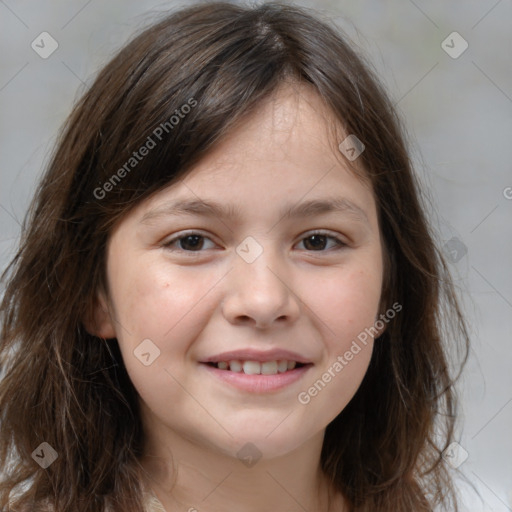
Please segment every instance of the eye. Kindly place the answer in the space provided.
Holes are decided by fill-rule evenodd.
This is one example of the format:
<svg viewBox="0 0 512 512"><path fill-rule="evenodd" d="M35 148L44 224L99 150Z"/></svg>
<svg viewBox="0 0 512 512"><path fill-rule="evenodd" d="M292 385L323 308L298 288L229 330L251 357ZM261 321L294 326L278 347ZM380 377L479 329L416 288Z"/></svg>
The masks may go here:
<svg viewBox="0 0 512 512"><path fill-rule="evenodd" d="M201 252L202 249L210 249L214 247L205 247L205 241L207 240L214 244L209 238L197 232L190 232L174 237L163 244L166 249L172 251L195 252ZM346 244L338 238L323 232L316 232L310 234L302 239L300 243L304 243L305 250L317 252L325 252L326 249L339 248L346 246ZM330 242L332 246L328 247Z"/></svg>
<svg viewBox="0 0 512 512"><path fill-rule="evenodd" d="M331 241L331 249L334 245L334 248L340 248L346 246L346 244L338 238L323 232L316 232L310 234L302 239L300 243L304 243L304 247L306 247L306 250L311 251L319 252L324 251L327 247L329 241Z"/></svg>
<svg viewBox="0 0 512 512"><path fill-rule="evenodd" d="M205 244L204 241L210 239L199 233L191 232L192 233L183 234L179 236L173 238L164 243L163 246L167 249L172 251L199 252L203 249ZM178 244L178 248L172 247Z"/></svg>

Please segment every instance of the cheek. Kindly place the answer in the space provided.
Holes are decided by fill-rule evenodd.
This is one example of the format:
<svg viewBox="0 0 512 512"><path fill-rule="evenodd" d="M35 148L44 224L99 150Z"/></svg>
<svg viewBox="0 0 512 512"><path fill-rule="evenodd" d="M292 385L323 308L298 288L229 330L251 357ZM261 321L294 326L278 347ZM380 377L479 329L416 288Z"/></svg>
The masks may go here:
<svg viewBox="0 0 512 512"><path fill-rule="evenodd" d="M130 379L144 402L154 411L168 409L169 400L177 407L187 399L178 383L184 381L186 359L190 345L204 327L204 323L211 315L214 305L209 298L208 292L220 278L212 272L199 278L183 267L173 269L164 262L152 263L147 260L146 264L137 265L137 271L125 263L117 266L112 281L112 293L116 308L116 330L123 359ZM143 354L149 353L150 364L145 365Z"/></svg>
<svg viewBox="0 0 512 512"><path fill-rule="evenodd" d="M325 355L317 370L306 383L298 398L299 403L308 411L307 418L315 418L313 427L319 423L327 425L345 408L357 391L367 371L373 351L373 339L370 334L377 314L380 296L380 286L379 275L360 271L343 274L337 279L331 279L322 292L314 295L311 307L319 316L318 328L323 334Z"/></svg>
<svg viewBox="0 0 512 512"><path fill-rule="evenodd" d="M364 345L359 342L349 345L347 350L339 350L328 363L308 385L298 397L300 403L307 408L308 414L324 425L328 424L342 412L355 395L365 376L371 359L373 344L371 340Z"/></svg>
<svg viewBox="0 0 512 512"><path fill-rule="evenodd" d="M335 273L320 287L316 288L316 293L310 294L311 300L311 307L319 316L324 324L323 330L330 333L329 339L333 340L337 346L343 346L365 329L373 325L378 311L381 292L381 274L360 269L356 271Z"/></svg>
<svg viewBox="0 0 512 512"><path fill-rule="evenodd" d="M193 341L198 337L215 310L215 286L222 278L223 273L210 270L199 275L195 267L172 267L160 258L159 262L148 259L135 268L127 262L119 263L111 277L113 300L116 306L116 332L124 362L131 379L140 394L149 401L153 400L154 389L166 389L168 393L178 392L174 398L178 400L179 388L172 376L181 381ZM149 352L138 348L148 345L151 359L157 354L150 366L145 366L136 354Z"/></svg>
<svg viewBox="0 0 512 512"><path fill-rule="evenodd" d="M215 274L203 275L201 279L189 269L185 267L178 268L166 265L165 261L145 261L141 258L142 263L135 268L126 265L118 267L113 284L113 297L119 322L122 322L123 336L130 332L129 337L143 338L152 336L156 339L163 341L170 332L179 328L180 324L187 320L215 282Z"/></svg>
<svg viewBox="0 0 512 512"><path fill-rule="evenodd" d="M309 403L308 408L311 413L317 415L327 424L343 410L355 394L365 375L372 355L373 343L371 332L378 311L381 289L381 274L378 266L374 265L374 271L369 272L363 268L358 268L351 271L335 273L309 296L311 300L308 304L320 319L317 327L323 334L325 354L320 367L303 392L301 404Z"/></svg>

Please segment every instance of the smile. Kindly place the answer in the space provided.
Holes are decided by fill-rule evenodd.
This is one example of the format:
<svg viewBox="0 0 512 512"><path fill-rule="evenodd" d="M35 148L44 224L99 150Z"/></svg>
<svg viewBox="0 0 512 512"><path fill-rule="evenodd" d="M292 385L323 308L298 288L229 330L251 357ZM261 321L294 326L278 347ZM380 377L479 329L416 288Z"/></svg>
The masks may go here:
<svg viewBox="0 0 512 512"><path fill-rule="evenodd" d="M298 367L305 366L301 363L297 363L296 361L286 360L279 360L263 362L247 360L246 361L232 360L228 361L213 362L209 364L219 369L239 373L243 373L247 375L256 375L260 374L265 375L275 375L279 373L284 373Z"/></svg>
<svg viewBox="0 0 512 512"><path fill-rule="evenodd" d="M312 363L305 364L292 361L280 360L263 362L251 361L232 360L225 362L218 362L200 363L200 367L204 368L207 372L217 380L243 391L254 393L268 393L278 391L300 380L304 375L313 365Z"/></svg>

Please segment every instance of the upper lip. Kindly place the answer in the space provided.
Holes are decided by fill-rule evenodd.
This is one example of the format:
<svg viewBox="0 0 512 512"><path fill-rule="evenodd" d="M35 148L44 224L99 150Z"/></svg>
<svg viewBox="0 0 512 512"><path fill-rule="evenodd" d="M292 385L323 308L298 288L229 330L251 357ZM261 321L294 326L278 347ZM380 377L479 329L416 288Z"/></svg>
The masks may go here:
<svg viewBox="0 0 512 512"><path fill-rule="evenodd" d="M200 362L207 363L212 362L216 363L221 362L226 362L234 360L263 362L283 360L294 361L304 364L310 363L311 361L301 355L289 350L275 349L264 351L252 349L241 349L232 351L224 352L220 354L209 357Z"/></svg>

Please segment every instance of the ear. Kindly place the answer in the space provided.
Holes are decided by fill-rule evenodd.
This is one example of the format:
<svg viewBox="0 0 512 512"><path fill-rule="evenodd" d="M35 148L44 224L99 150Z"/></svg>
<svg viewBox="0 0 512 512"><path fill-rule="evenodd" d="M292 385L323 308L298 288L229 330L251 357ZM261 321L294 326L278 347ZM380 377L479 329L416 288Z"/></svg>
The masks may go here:
<svg viewBox="0 0 512 512"><path fill-rule="evenodd" d="M108 301L104 292L100 290L96 295L94 302L91 307L83 322L86 329L92 335L105 339L116 338L116 333L114 327L113 315L111 312Z"/></svg>

